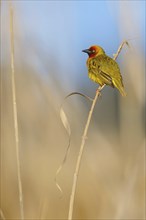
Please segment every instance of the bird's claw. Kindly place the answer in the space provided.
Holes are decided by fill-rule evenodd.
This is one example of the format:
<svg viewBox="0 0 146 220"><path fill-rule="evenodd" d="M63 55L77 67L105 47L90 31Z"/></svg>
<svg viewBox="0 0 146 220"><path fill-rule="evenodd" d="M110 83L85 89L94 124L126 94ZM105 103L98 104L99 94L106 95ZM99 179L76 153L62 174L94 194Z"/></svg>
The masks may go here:
<svg viewBox="0 0 146 220"><path fill-rule="evenodd" d="M101 92L101 91L102 90L98 89L97 88L96 93L98 93L99 98L101 98L102 97Z"/></svg>

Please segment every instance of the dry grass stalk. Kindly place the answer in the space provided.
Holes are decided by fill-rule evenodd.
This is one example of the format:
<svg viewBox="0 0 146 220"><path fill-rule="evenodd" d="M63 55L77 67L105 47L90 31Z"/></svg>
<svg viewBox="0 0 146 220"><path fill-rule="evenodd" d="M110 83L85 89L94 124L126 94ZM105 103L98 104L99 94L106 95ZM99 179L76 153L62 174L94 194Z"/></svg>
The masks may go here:
<svg viewBox="0 0 146 220"><path fill-rule="evenodd" d="M23 198L22 187L21 173L20 166L20 158L19 153L20 155L19 148L19 142L18 125L17 108L16 96L15 85L15 74L14 57L14 35L13 18L13 9L11 3L10 4L10 37L11 55L11 69L12 87L12 96L13 108L14 126L15 139L16 153L17 171L18 182L19 200L20 208L20 212L21 220L25 219L24 218Z"/></svg>
<svg viewBox="0 0 146 220"><path fill-rule="evenodd" d="M5 216L4 215L2 210L0 208L0 216L2 220L6 220Z"/></svg>
<svg viewBox="0 0 146 220"><path fill-rule="evenodd" d="M91 108L89 112L87 120L83 134L82 139L78 156L75 169L73 180L72 188L70 197L69 206L68 220L72 220L74 205L75 192L76 192L77 183L79 172L81 161L85 144L87 138L87 134L91 119L95 105L97 100L100 95L101 90L106 86L104 85L101 87L100 85L99 88L97 90L91 106ZM119 47L116 54L114 54L114 58L112 59L116 60L122 49L125 43L126 44L128 45L128 43L127 41L123 41Z"/></svg>

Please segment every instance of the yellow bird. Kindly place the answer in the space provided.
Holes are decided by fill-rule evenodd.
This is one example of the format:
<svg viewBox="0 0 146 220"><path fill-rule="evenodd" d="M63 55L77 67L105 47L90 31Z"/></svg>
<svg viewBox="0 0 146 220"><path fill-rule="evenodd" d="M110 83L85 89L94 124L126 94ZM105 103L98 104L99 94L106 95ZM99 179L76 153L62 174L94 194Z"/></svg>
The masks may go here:
<svg viewBox="0 0 146 220"><path fill-rule="evenodd" d="M116 61L114 60L110 57L105 54L105 52L100 46L94 45L89 48L82 51L83 52L87 53L89 57L87 60L88 75L90 79L102 86L105 84L110 86L114 88L115 87L119 90L122 96L126 96L126 92L124 91L124 87L122 78L119 67Z"/></svg>

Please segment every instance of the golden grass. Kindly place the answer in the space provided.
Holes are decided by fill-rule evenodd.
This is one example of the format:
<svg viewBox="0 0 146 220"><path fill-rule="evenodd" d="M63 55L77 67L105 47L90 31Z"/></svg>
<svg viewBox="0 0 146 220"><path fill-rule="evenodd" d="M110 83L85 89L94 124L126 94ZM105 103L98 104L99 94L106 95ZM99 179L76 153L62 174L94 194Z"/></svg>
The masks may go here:
<svg viewBox="0 0 146 220"><path fill-rule="evenodd" d="M73 219L144 219L145 213L145 142L144 119L144 76L142 59L144 60L141 53L138 49L136 54L133 50L129 50L124 54L123 62L121 67L124 73L124 81L127 93L127 97L123 99L118 96L118 92L107 87L103 92L102 98L96 105L91 125L88 136L87 143L82 161L76 194ZM69 196L71 191L72 179L73 174L83 129L89 107L88 103L83 103L80 99L76 98L75 102L71 100L66 103L65 110L69 118L72 131L71 149L67 160L58 180L63 189L63 196L61 200L54 181L55 173L64 155L67 143L67 136L61 123L59 116L59 110L60 104L67 92L64 88L64 82L58 74L59 70L55 64L56 60L51 60L50 66L54 65L54 69L48 71L48 76L45 76L45 81L35 66L29 64L25 48L31 46L22 43L18 35L15 47L20 49L24 52L20 55L16 49L15 53L15 78L17 102L19 133L19 142L21 169L21 177L23 189L25 219L47 219L51 220L60 219L67 219L69 200ZM13 114L10 70L10 50L7 36L10 33L8 28L3 35L7 43L2 45L3 50L7 51L6 56L6 62L1 64L2 95L1 98L1 206L1 212L5 219L20 219L20 199L18 186L17 171L15 147L16 147ZM39 59L43 52L37 49L37 44L34 52ZM44 65L47 58L42 56L41 61ZM138 87L138 94L136 81L142 85ZM134 83L132 75L137 76ZM85 85L84 89L91 90ZM136 71L139 66L139 72ZM84 88L78 88L79 91ZM15 27L16 32L19 30ZM5 27L9 27L8 23Z"/></svg>

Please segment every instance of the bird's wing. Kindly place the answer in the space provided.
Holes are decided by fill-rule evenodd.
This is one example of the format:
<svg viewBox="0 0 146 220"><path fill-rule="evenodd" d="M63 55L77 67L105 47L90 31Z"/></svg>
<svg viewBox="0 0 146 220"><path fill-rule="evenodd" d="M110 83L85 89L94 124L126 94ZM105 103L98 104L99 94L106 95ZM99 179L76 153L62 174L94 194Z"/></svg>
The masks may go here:
<svg viewBox="0 0 146 220"><path fill-rule="evenodd" d="M107 81L109 83L107 84L113 85L111 76L99 69L99 72L103 79Z"/></svg>
<svg viewBox="0 0 146 220"><path fill-rule="evenodd" d="M116 61L109 57L105 55L100 55L102 56L98 56L98 62L100 66L100 70L111 77L112 78L117 77L119 76L120 78L120 70L118 64L117 65Z"/></svg>
<svg viewBox="0 0 146 220"><path fill-rule="evenodd" d="M120 80L121 80L121 76L119 67L117 63L111 58L105 55L100 55L102 56L98 56L98 63L99 67L98 65L99 71L100 73L104 80L105 78L106 82L108 79L108 84L114 87L113 80L113 79L118 78Z"/></svg>

